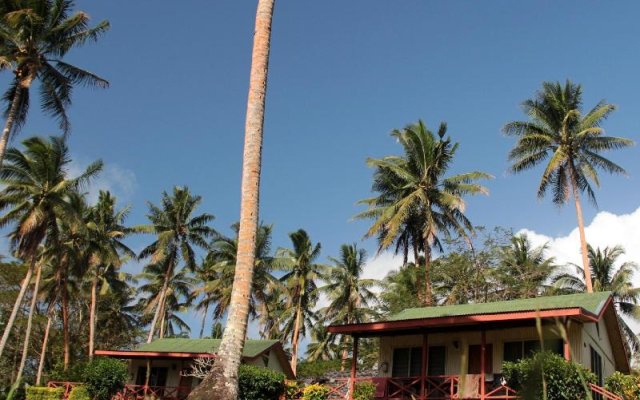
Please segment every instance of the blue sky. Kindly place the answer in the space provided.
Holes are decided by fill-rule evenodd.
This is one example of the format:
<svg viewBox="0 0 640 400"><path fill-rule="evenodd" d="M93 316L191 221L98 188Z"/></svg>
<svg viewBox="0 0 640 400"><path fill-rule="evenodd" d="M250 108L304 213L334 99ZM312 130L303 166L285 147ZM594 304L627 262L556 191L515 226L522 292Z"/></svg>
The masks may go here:
<svg viewBox="0 0 640 400"><path fill-rule="evenodd" d="M461 144L453 172L482 170L497 177L488 183L491 196L468 199L468 215L476 225L526 228L551 237L566 235L576 226L573 207L559 209L548 200L538 201L535 195L540 170L516 176L507 174L506 154L514 142L499 132L504 122L524 118L518 104L533 95L543 81L571 79L583 85L587 107L604 98L620 107L605 125L607 133L637 139L640 131L639 56L638 48L640 3L631 1L605 2L587 1L396 1L366 0L279 1L275 11L266 116L261 207L261 220L275 224L274 247L288 245L287 233L304 227L314 240L322 242L323 256L336 255L341 243L360 242L368 224L349 221L361 208L354 203L370 194L371 174L364 159L398 153L400 149L388 133L420 118L434 129L440 121L448 121L450 135ZM204 199L201 209L216 215L215 227L224 232L238 218L241 157L255 1L115 1L78 1L78 7L90 13L95 22L108 18L113 28L100 42L72 52L70 60L100 74L111 82L109 90L76 89L70 114L73 127L69 142L78 166L102 157L108 167L98 185L112 189L133 208L131 224L145 223L146 201L158 202L161 192L175 185L187 185ZM620 215L638 209L640 166L637 147L612 156L629 171L629 177L605 177L598 197L601 209ZM34 108L20 136L58 134L55 124ZM150 236L131 239L132 247L140 248L151 240ZM599 210L587 205L584 215L589 222ZM375 242L367 241L360 243L374 255ZM5 88L9 75L4 73L0 81Z"/></svg>

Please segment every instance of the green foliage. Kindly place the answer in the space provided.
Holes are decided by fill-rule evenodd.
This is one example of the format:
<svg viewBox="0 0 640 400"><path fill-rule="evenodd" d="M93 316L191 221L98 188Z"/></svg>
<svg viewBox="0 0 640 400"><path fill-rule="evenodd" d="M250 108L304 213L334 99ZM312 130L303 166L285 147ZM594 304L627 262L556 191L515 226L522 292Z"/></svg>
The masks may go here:
<svg viewBox="0 0 640 400"><path fill-rule="evenodd" d="M86 386L84 385L80 385L72 388L69 394L68 400L92 400L92 398Z"/></svg>
<svg viewBox="0 0 640 400"><path fill-rule="evenodd" d="M529 358L523 359L515 363L509 362L503 363L503 372L509 385L519 393L523 400L538 400L542 399L553 400L577 400L591 398L585 385L596 382L595 375L583 367L575 363L566 361L559 355L547 352L540 352Z"/></svg>
<svg viewBox="0 0 640 400"><path fill-rule="evenodd" d="M240 400L277 400L285 391L285 376L281 373L269 369L248 365L241 365L239 371L239 382Z"/></svg>
<svg viewBox="0 0 640 400"><path fill-rule="evenodd" d="M40 387L30 386L26 388L26 400L59 400L63 398L64 392L64 388L58 388Z"/></svg>
<svg viewBox="0 0 640 400"><path fill-rule="evenodd" d="M299 379L321 377L325 375L329 372L338 371L341 369L341 359L334 359L332 360L318 360L310 362L311 361L304 361L298 364L297 369L297 375ZM350 364L350 360L347 360L347 363Z"/></svg>
<svg viewBox="0 0 640 400"><path fill-rule="evenodd" d="M312 384L304 388L303 393L302 400L328 400L329 389L328 387L320 384Z"/></svg>
<svg viewBox="0 0 640 400"><path fill-rule="evenodd" d="M605 380L605 388L613 393L623 397L625 399L636 399L640 398L640 377L630 375L626 375L617 371Z"/></svg>
<svg viewBox="0 0 640 400"><path fill-rule="evenodd" d="M69 367L65 372L64 366L62 362L57 362L53 369L48 376L49 380L54 381L77 382L82 382L84 379L84 373L87 363L85 362L75 362L69 366Z"/></svg>
<svg viewBox="0 0 640 400"><path fill-rule="evenodd" d="M82 380L86 385L89 393L94 400L109 400L119 391L123 388L127 379L128 371L127 364L121 361L109 358L97 358L86 365Z"/></svg>
<svg viewBox="0 0 640 400"><path fill-rule="evenodd" d="M354 390L353 396L353 400L375 400L376 386L373 382L369 381L364 381L356 383Z"/></svg>

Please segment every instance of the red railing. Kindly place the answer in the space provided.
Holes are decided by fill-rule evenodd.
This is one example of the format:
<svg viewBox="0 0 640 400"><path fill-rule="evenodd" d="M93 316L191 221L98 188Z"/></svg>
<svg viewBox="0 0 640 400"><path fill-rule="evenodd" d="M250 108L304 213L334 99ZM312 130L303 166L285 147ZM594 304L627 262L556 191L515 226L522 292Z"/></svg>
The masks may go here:
<svg viewBox="0 0 640 400"><path fill-rule="evenodd" d="M64 390L63 399L67 399L72 389L76 386L81 385L81 383L76 382L54 381L50 381L47 383L47 387L52 388L64 388Z"/></svg>
<svg viewBox="0 0 640 400"><path fill-rule="evenodd" d="M610 392L607 390L601 387L594 384L589 384L589 387L591 391L594 398L594 399L609 400L624 400L622 397Z"/></svg>
<svg viewBox="0 0 640 400"><path fill-rule="evenodd" d="M134 400L143 399L148 396L151 396L161 400L185 400L191 391L191 387L181 387L159 386L129 385L125 385L125 387L121 393L117 396L119 399Z"/></svg>

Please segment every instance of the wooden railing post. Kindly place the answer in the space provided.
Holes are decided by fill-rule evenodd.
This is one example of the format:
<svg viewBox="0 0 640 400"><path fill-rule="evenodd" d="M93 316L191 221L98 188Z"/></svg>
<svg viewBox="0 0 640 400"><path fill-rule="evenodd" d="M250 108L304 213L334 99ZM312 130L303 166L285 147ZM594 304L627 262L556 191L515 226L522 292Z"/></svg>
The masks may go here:
<svg viewBox="0 0 640 400"><path fill-rule="evenodd" d="M353 345L352 358L351 367L350 382L348 394L348 399L353 400L353 394L355 389L356 379L357 366L358 348L358 343L359 339L358 336L353 336Z"/></svg>
<svg viewBox="0 0 640 400"><path fill-rule="evenodd" d="M421 372L421 377L420 400L426 400L426 378L428 371L428 333L424 333L423 336L422 357Z"/></svg>
<svg viewBox="0 0 640 400"><path fill-rule="evenodd" d="M486 389L485 386L485 367L486 357L485 353L486 351L486 331L483 329L481 332L481 352L480 356L481 360L480 359L481 365L481 379L480 386L481 396L481 400L485 400Z"/></svg>

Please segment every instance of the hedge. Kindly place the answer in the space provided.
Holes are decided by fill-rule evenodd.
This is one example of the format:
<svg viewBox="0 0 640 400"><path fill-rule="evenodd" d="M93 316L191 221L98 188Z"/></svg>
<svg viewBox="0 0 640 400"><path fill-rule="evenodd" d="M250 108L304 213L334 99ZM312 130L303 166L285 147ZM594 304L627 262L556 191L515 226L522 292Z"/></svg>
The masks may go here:
<svg viewBox="0 0 640 400"><path fill-rule="evenodd" d="M79 385L72 388L69 394L68 400L92 400L92 398L86 386L84 385Z"/></svg>
<svg viewBox="0 0 640 400"><path fill-rule="evenodd" d="M26 400L59 400L63 397L65 389L60 387L58 388L41 387L31 386L27 386L26 389Z"/></svg>
<svg viewBox="0 0 640 400"><path fill-rule="evenodd" d="M112 396L124 388L128 375L128 368L126 363L115 359L107 358L97 358L86 365L83 374L82 380L85 384L91 398L95 400L111 400Z"/></svg>
<svg viewBox="0 0 640 400"><path fill-rule="evenodd" d="M285 378L284 374L268 369L250 365L241 365L239 371L239 394L240 400L277 400L285 393Z"/></svg>
<svg viewBox="0 0 640 400"><path fill-rule="evenodd" d="M516 390L523 400L538 400L542 399L553 400L574 400L591 399L590 394L587 388L587 383L595 383L595 375L582 366L572 362L568 362L562 357L556 354L547 352L541 352L515 363L507 362L503 364L503 372L509 386Z"/></svg>

